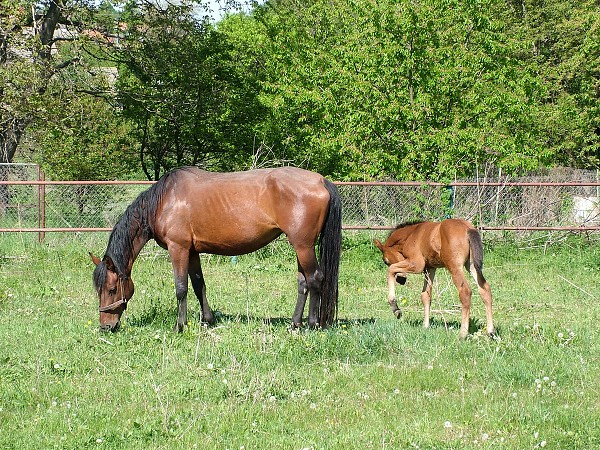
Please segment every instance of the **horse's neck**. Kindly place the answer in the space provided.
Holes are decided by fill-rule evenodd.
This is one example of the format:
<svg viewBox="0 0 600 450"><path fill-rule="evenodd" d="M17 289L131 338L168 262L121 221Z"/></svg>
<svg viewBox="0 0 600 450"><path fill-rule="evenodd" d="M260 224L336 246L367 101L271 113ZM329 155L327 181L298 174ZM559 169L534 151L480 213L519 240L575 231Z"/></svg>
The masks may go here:
<svg viewBox="0 0 600 450"><path fill-rule="evenodd" d="M142 249L149 240L149 237L140 231L131 239L131 244L126 246L125 245L126 251L121 247L116 249L113 241L112 244L112 249L110 244L106 254L112 255L113 261L116 259L120 260L118 269L125 275L130 276L132 271L132 267L135 261ZM120 257L116 256L120 254Z"/></svg>
<svg viewBox="0 0 600 450"><path fill-rule="evenodd" d="M132 247L133 253L128 264L128 270L130 274L134 262L137 258L142 249L149 240L149 238L141 233L140 233L133 239L133 243Z"/></svg>

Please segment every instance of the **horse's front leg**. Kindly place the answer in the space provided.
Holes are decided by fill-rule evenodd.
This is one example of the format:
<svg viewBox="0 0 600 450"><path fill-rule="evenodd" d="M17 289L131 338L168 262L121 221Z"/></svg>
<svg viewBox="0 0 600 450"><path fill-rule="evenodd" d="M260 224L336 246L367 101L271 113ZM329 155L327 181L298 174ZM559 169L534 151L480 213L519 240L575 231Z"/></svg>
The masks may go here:
<svg viewBox="0 0 600 450"><path fill-rule="evenodd" d="M211 325L215 323L214 315L207 301L206 292L206 287L201 267L199 254L195 252L190 252L189 261L189 267L188 271L194 292L200 303L202 314L202 321Z"/></svg>
<svg viewBox="0 0 600 450"><path fill-rule="evenodd" d="M177 246L169 246L169 252L172 263L174 275L176 298L177 298L178 306L177 322L173 330L177 332L182 332L187 321L187 302L188 282L189 250L181 248Z"/></svg>

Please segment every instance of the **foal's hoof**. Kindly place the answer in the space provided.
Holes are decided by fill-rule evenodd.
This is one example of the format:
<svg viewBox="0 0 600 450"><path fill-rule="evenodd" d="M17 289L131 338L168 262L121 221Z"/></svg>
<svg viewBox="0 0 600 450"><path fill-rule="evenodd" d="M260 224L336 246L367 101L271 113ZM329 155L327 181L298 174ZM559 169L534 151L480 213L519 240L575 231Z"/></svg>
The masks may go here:
<svg viewBox="0 0 600 450"><path fill-rule="evenodd" d="M402 315L402 311L399 309L398 309L393 312L397 319L401 319Z"/></svg>
<svg viewBox="0 0 600 450"><path fill-rule="evenodd" d="M398 284L403 285L406 283L407 279L407 278L398 274L397 274L395 279Z"/></svg>
<svg viewBox="0 0 600 450"><path fill-rule="evenodd" d="M496 341L500 341L501 340L500 336L496 333L496 330L492 330L494 331L487 333L488 338L489 338Z"/></svg>
<svg viewBox="0 0 600 450"><path fill-rule="evenodd" d="M184 329L184 325L182 324L177 323L174 328L174 332L178 333L182 333Z"/></svg>

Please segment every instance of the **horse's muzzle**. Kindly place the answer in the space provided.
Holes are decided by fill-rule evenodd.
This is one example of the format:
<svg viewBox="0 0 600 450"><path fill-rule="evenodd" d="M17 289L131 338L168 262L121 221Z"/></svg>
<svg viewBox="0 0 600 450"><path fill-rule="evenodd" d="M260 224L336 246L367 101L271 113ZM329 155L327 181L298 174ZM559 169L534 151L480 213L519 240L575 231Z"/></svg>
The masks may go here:
<svg viewBox="0 0 600 450"><path fill-rule="evenodd" d="M397 274L395 278L397 283L401 285L404 285L406 282L407 278L398 274Z"/></svg>
<svg viewBox="0 0 600 450"><path fill-rule="evenodd" d="M99 328L101 332L113 332L113 333L119 330L120 326L120 321L118 321L113 324L107 324L99 325L101 326Z"/></svg>

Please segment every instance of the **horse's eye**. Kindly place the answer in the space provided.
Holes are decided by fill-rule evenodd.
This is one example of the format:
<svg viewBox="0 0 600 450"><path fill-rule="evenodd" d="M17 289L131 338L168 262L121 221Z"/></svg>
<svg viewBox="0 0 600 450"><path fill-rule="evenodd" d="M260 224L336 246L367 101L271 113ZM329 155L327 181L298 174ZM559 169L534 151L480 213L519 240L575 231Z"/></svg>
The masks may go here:
<svg viewBox="0 0 600 450"><path fill-rule="evenodd" d="M115 288L111 288L109 289L108 294L112 296L115 295L117 290L116 287Z"/></svg>

